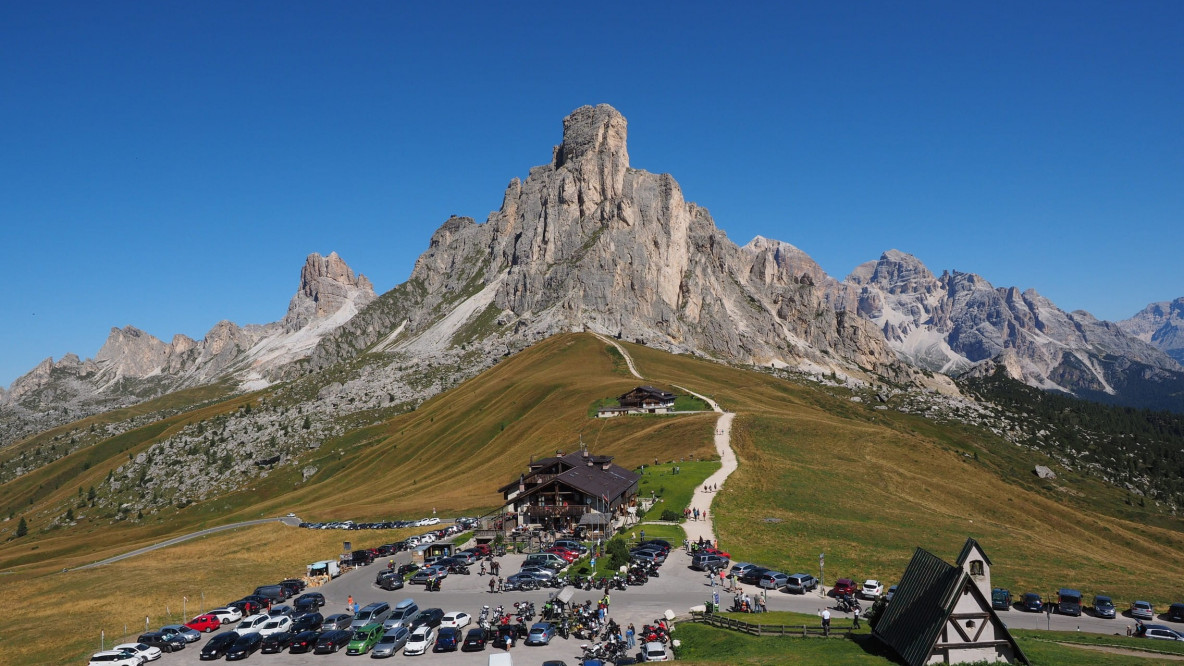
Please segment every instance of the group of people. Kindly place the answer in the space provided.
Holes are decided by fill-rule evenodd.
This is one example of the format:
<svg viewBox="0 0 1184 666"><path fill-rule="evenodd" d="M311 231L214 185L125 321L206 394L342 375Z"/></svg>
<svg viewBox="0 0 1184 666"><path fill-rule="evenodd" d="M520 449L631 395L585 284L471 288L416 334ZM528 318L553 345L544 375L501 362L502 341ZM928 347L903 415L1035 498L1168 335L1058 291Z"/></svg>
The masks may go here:
<svg viewBox="0 0 1184 666"><path fill-rule="evenodd" d="M741 589L737 589L733 602L733 608L738 612L761 613L768 612L764 593L751 596L746 593Z"/></svg>
<svg viewBox="0 0 1184 666"><path fill-rule="evenodd" d="M701 510L698 508L689 508L689 507L683 510L684 518L691 520L707 519L707 515L708 513L706 509Z"/></svg>
<svg viewBox="0 0 1184 666"><path fill-rule="evenodd" d="M718 484L710 484L703 487L703 492L714 492L718 490Z"/></svg>

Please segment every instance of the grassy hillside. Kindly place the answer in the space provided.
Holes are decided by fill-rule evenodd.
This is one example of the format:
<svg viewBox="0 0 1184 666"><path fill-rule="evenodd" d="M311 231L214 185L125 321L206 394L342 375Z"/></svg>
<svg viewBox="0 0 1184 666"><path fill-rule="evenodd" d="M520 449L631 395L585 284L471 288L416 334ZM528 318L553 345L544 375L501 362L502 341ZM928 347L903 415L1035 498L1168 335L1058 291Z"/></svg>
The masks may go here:
<svg viewBox="0 0 1184 666"><path fill-rule="evenodd" d="M939 425L925 419L850 401L841 390L798 385L767 375L629 345L628 349L645 376L704 392L738 414L732 433L740 465L716 500L717 533L736 559L750 559L785 569L817 573L819 553L826 553L826 577L879 578L895 583L918 545L952 561L967 536L978 538L994 562L993 583L1016 591L1046 594L1065 586L1112 595L1118 602L1144 598L1163 605L1177 600L1175 592L1154 582L1184 576L1184 520L1128 506L1125 493L1090 478L1066 475L1048 483L1031 474L1034 453L1014 446L985 431L957 425Z"/></svg>

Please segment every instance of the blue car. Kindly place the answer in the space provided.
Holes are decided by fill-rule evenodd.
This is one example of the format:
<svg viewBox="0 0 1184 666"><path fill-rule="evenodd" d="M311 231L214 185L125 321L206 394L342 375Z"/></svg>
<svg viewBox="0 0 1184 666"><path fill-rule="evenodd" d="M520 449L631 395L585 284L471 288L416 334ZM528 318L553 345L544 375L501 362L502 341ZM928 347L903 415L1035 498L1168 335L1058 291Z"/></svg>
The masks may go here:
<svg viewBox="0 0 1184 666"><path fill-rule="evenodd" d="M555 627L552 623L546 622L539 622L532 626L525 641L526 645L547 645L554 636L556 632Z"/></svg>
<svg viewBox="0 0 1184 666"><path fill-rule="evenodd" d="M460 646L461 640L461 629L453 627L443 627L439 629L435 643L433 647L434 652L456 651Z"/></svg>

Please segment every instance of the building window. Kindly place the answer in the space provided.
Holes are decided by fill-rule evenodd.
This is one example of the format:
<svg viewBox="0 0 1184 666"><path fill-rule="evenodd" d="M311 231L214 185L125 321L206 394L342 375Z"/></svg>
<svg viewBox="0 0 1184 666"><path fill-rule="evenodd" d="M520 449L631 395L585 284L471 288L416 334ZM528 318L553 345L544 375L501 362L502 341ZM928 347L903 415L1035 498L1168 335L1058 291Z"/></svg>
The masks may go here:
<svg viewBox="0 0 1184 666"><path fill-rule="evenodd" d="M970 562L970 575L975 576L980 576L984 575L984 571L983 562L980 560L974 560Z"/></svg>

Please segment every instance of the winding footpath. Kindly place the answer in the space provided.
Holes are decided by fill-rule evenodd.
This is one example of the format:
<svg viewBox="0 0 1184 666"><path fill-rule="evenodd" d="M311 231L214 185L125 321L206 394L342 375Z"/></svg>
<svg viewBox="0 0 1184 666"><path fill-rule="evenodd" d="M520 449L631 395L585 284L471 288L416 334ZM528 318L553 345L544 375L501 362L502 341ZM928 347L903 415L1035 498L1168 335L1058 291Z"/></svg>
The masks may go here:
<svg viewBox="0 0 1184 666"><path fill-rule="evenodd" d="M99 561L70 569L70 571L84 570L109 564L173 545L192 539L236 528L273 522L280 522L290 525L297 525L300 520L293 518L266 518L229 524L210 528L172 538L161 542Z"/></svg>
<svg viewBox="0 0 1184 666"><path fill-rule="evenodd" d="M736 456L730 444L731 428L735 413L725 411L712 399L681 386L674 386L706 402L714 412L720 414L716 424L714 439L714 444L721 461L721 468L704 481L704 486L714 486L718 491L706 492L700 487L695 492L690 505L691 510L699 509L701 519L688 521L681 523L690 541L697 541L701 538L712 542L716 540L713 525L713 513L710 509L715 495L738 465ZM636 379L645 379L638 371L632 358L624 348L614 340L598 333L593 333L597 338L615 347L626 361L629 370Z"/></svg>

